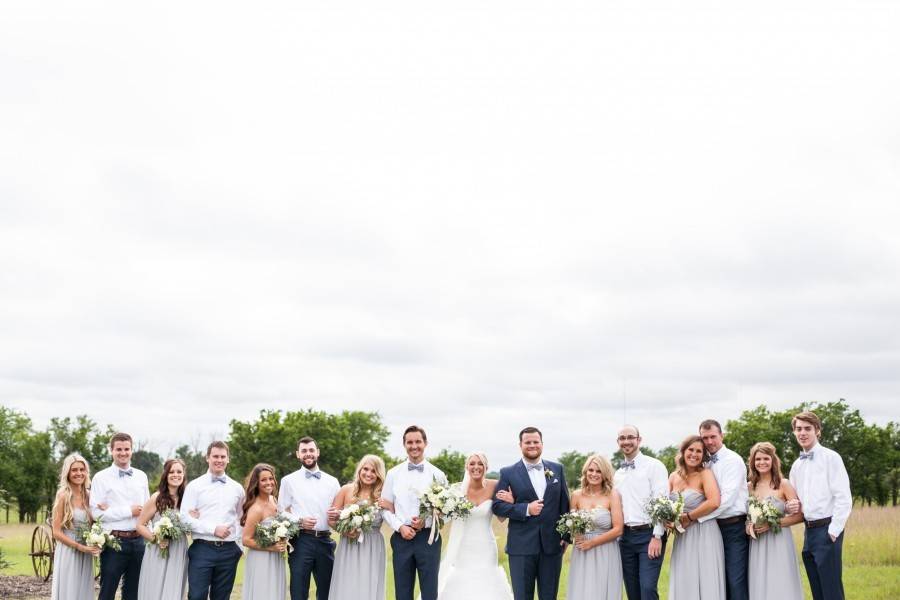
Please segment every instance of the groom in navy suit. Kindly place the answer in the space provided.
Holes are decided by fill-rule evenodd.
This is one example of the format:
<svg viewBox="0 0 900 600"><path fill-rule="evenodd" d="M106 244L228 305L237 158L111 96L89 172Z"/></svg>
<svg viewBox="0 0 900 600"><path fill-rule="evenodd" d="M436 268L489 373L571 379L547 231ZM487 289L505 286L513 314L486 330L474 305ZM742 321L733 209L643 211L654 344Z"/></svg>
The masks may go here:
<svg viewBox="0 0 900 600"><path fill-rule="evenodd" d="M509 519L506 549L515 600L533 600L536 582L539 600L555 600L557 596L562 560L567 544L556 531L556 525L561 515L569 512L569 497L562 466L557 463L541 459L543 447L541 431L534 427L527 427L519 433L522 460L501 470L497 490L510 492L515 502L508 502L495 495L492 508L495 515Z"/></svg>

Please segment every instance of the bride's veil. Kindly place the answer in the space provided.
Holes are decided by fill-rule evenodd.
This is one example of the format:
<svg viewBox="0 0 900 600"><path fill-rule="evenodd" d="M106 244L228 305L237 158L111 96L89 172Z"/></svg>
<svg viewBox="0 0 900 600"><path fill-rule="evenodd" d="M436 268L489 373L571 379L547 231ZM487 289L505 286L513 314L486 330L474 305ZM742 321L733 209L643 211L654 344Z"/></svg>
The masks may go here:
<svg viewBox="0 0 900 600"><path fill-rule="evenodd" d="M456 527L455 524L451 524L451 528L449 540L440 569L438 590L442 589L447 578L450 574L457 561L462 543L464 529L460 522L460 527ZM484 465L485 476L489 470L487 456L482 451L476 451L468 454L466 458L466 466L470 458L474 457L478 457ZM467 491L470 481L470 477L467 469L464 465L464 472L462 482L453 486L459 486L463 495Z"/></svg>

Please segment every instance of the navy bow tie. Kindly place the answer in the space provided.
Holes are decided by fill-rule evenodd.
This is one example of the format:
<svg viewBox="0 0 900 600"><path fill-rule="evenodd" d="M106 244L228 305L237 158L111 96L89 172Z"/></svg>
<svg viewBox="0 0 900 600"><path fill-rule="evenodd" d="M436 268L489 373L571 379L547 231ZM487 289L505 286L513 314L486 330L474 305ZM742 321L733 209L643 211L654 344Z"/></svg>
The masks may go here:
<svg viewBox="0 0 900 600"><path fill-rule="evenodd" d="M226 476L224 475L219 476L211 475L211 483L220 483L225 484L226 482Z"/></svg>
<svg viewBox="0 0 900 600"><path fill-rule="evenodd" d="M800 460L804 460L808 459L812 460L814 457L814 451L804 452L801 451L799 458Z"/></svg>
<svg viewBox="0 0 900 600"><path fill-rule="evenodd" d="M716 454L713 454L709 456L708 464L714 464L718 462L719 458Z"/></svg>
<svg viewBox="0 0 900 600"><path fill-rule="evenodd" d="M131 477L132 475L133 477L133 469L130 468L126 470L119 469L119 477L121 478L127 476Z"/></svg>
<svg viewBox="0 0 900 600"><path fill-rule="evenodd" d="M631 461L625 460L621 465L621 469L636 469L635 461L633 460L629 460Z"/></svg>
<svg viewBox="0 0 900 600"><path fill-rule="evenodd" d="M417 464L409 463L408 464L408 471L413 471L413 470L417 471L421 473L424 473L424 463Z"/></svg>
<svg viewBox="0 0 900 600"><path fill-rule="evenodd" d="M534 464L528 464L527 466L528 470L543 470L543 464L539 462L540 463Z"/></svg>
<svg viewBox="0 0 900 600"><path fill-rule="evenodd" d="M304 476L308 479L312 478L321 479L321 472L319 471L314 472L310 471L306 471Z"/></svg>

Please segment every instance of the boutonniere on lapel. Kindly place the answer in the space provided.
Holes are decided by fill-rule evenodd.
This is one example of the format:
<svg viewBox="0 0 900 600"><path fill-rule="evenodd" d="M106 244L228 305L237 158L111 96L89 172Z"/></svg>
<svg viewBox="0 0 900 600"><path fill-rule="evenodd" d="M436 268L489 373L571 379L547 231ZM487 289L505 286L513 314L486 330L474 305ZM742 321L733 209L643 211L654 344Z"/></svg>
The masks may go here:
<svg viewBox="0 0 900 600"><path fill-rule="evenodd" d="M554 472L548 468L544 470L544 474L547 480L552 480L554 477Z"/></svg>

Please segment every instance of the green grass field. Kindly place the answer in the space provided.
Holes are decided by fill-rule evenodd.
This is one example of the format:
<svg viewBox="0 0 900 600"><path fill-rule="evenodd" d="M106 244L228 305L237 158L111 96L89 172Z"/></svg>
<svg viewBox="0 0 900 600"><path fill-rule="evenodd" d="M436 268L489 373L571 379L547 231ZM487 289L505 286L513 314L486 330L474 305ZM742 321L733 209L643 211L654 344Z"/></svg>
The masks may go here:
<svg viewBox="0 0 900 600"><path fill-rule="evenodd" d="M844 542L844 582L848 600L889 600L900 598L900 507L856 507L851 517ZM0 526L0 544L9 560L15 564L3 574L33 574L29 555L32 525L7 524ZM501 564L507 568L506 557L502 550L506 529L505 525L496 524ZM661 598L667 598L668 566L668 551L659 587ZM563 567L559 597L565 599L569 551ZM387 598L393 598L393 583L389 555L387 573ZM794 534L799 554L802 543L802 527L793 527ZM243 561L238 574L238 584L231 598L239 598L243 566ZM811 599L802 566L800 567L807 597Z"/></svg>

